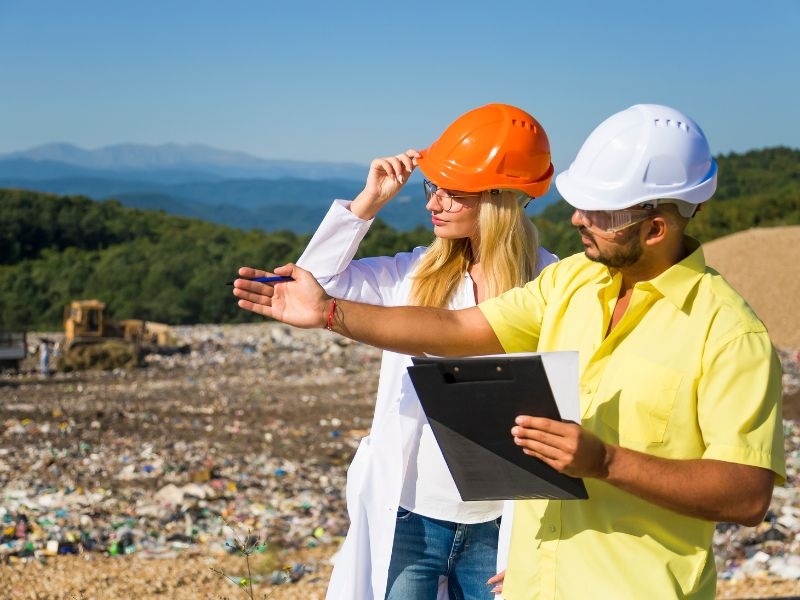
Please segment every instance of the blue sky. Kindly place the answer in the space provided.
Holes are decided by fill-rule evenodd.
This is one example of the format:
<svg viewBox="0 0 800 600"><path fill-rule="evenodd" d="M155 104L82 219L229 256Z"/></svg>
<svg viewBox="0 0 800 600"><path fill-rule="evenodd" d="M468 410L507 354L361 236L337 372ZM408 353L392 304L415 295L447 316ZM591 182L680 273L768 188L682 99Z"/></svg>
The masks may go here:
<svg viewBox="0 0 800 600"><path fill-rule="evenodd" d="M704 129L716 154L777 145L800 146L800 0L725 1L711 0L589 2L491 1L320 2L136 0L72 1L0 0L0 154L51 142L69 142L89 149L116 143L200 143L268 158L368 163L371 158L429 144L458 114L491 101L515 104L531 112L549 133L556 169L565 169L587 135L607 116L638 102L668 103L690 114Z"/></svg>

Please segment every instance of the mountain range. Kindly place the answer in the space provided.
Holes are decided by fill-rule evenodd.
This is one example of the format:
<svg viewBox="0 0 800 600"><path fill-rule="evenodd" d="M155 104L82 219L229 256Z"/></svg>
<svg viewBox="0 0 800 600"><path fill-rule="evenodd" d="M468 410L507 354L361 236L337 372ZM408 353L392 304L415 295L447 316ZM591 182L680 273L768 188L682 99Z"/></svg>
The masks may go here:
<svg viewBox="0 0 800 600"><path fill-rule="evenodd" d="M257 228L267 231L290 230L296 233L313 232L333 198L351 199L362 189L368 166L351 163L263 159L245 153L222 150L199 144L187 145L170 144L156 145L120 144L89 150L65 143L54 143L16 152L0 154L0 187L27 189L64 195L83 195L98 201L114 199L126 206L167 212L246 229ZM401 194L381 211L380 218L400 231L431 225L425 209L420 174L416 171ZM549 194L531 205L527 212L534 215L559 198L552 190Z"/></svg>
<svg viewBox="0 0 800 600"><path fill-rule="evenodd" d="M222 179L257 178L272 179L286 177L294 177L306 179L324 179L335 178L358 179L363 176L367 166L354 163L339 163L270 159L259 158L245 153L223 150L200 144L181 145L172 143L159 145L117 144L89 150L68 143L53 143L35 147L24 151L0 154L0 161L17 159L41 163L43 173L48 173L48 169L61 165L112 174L116 177L126 176L138 179L166 173L186 182L197 178L214 177Z"/></svg>

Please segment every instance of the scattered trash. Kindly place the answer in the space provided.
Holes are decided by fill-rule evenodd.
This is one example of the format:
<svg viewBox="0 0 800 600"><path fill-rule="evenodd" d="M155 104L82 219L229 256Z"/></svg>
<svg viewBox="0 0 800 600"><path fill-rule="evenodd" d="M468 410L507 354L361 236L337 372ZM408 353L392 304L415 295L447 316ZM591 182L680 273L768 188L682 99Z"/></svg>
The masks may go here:
<svg viewBox="0 0 800 600"><path fill-rule="evenodd" d="M347 467L371 420L380 358L378 350L311 331L293 330L270 322L256 325L176 327L175 331L193 350L187 354L148 356L146 369L53 374L45 381L38 377L35 361L29 373L3 374L0 383L0 564L40 560L58 561L70 555L113 557L114 562L129 558L172 559L191 553L211 557L230 554L231 540L258 538L253 557L284 550L329 547L333 555L348 527L344 493ZM787 482L775 490L768 517L757 528L720 523L714 535L714 548L720 580L733 581L748 577L800 579L800 421L786 420ZM293 563L281 569L263 571L261 585L295 583L312 570L314 566ZM781 351L786 394L800 391L799 351Z"/></svg>

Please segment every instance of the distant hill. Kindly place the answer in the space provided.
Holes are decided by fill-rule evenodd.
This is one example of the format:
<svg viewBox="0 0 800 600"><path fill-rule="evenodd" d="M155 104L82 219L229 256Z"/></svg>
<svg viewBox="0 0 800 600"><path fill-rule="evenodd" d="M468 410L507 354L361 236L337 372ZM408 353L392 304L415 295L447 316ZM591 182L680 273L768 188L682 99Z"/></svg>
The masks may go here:
<svg viewBox="0 0 800 600"><path fill-rule="evenodd" d="M22 152L0 155L0 187L22 189L68 195L83 195L96 200L117 199L125 206L160 210L172 214L197 218L218 224L269 231L287 229L297 233L308 233L314 230L333 198L352 199L361 190L368 166L356 164L270 160L262 159L238 152L228 152L200 145L184 146L173 144L150 146L124 144L89 151L67 144L50 144ZM417 171L401 195L381 212L381 218L397 230L407 231L421 225L428 226L431 221L424 209L421 176ZM530 205L529 214L536 214L558 199L553 191Z"/></svg>
<svg viewBox="0 0 800 600"><path fill-rule="evenodd" d="M0 188L0 327L48 330L59 326L64 304L71 299L98 297L110 303L117 318L133 317L174 324L238 322L256 317L238 309L225 282L230 280L241 265L273 267L299 257L331 196L326 187L342 180L319 181L319 215L312 215L314 204L242 206L236 214L222 204L206 203L141 191L127 200L149 210L129 208L118 201L96 201L80 195L58 195ZM709 255L724 274L733 278L732 268L749 264L748 272L766 276L750 282L761 288L760 296L777 291L787 313L791 315L796 288L772 283L778 278L792 277L797 238L778 237L776 228L800 225L800 150L773 148L719 157L720 177L718 193L691 222L687 231L704 243L755 227L772 228L746 246L737 246L727 255L734 267L725 264L709 250ZM382 214L360 246L357 256L384 256L429 243L433 237L420 195L388 205L426 219L425 225L405 232L388 225ZM544 247L562 257L582 251L580 239L570 221L571 207L559 200L534 217ZM246 220L233 227L218 223L248 216L252 219L269 217L282 226L265 233ZM263 180L231 181L240 196L266 194ZM295 185L305 190L310 181L276 180L283 197L290 196ZM203 210L203 220L169 214L165 207L174 212ZM287 227L306 217L310 227L300 235ZM793 321L771 324L772 331L796 328ZM413 181L409 194L422 187ZM182 194L194 185L181 184Z"/></svg>
<svg viewBox="0 0 800 600"><path fill-rule="evenodd" d="M21 159L40 164L41 169L35 179L53 178L49 170L53 164L62 164L92 170L101 170L123 178L125 173L132 173L137 180L136 173L172 172L203 173L227 179L238 178L280 178L327 179L332 178L361 179L368 165L345 163L266 159L244 153L222 150L199 144L186 145L172 144L155 145L121 144L88 150L70 144L56 143L39 146L28 150L4 154L0 154L0 161Z"/></svg>
<svg viewBox="0 0 800 600"><path fill-rule="evenodd" d="M310 237L283 230L268 233L251 228L245 230L163 213L126 207L115 201L98 202L82 196L61 196L32 191L0 189L0 328L52 330L60 324L65 304L71 299L99 297L109 303L118 318L133 317L174 324L236 322L253 318L237 308L229 287L223 283L236 277L236 269L243 265L273 267L299 258ZM378 219L358 250L366 256L389 255L431 242L430 227L400 234Z"/></svg>

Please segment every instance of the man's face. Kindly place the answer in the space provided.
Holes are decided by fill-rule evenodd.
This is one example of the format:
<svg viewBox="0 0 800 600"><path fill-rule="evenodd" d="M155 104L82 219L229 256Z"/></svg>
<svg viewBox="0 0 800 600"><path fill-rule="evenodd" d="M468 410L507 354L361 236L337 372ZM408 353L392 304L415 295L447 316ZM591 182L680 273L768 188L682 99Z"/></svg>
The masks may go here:
<svg viewBox="0 0 800 600"><path fill-rule="evenodd" d="M584 226L578 217L573 214L572 223L577 228L584 246L585 255L591 260L602 264L608 267L618 269L635 264L642 255L643 249L640 237L640 230L648 221L641 222L617 232L612 237L606 238L595 235Z"/></svg>

